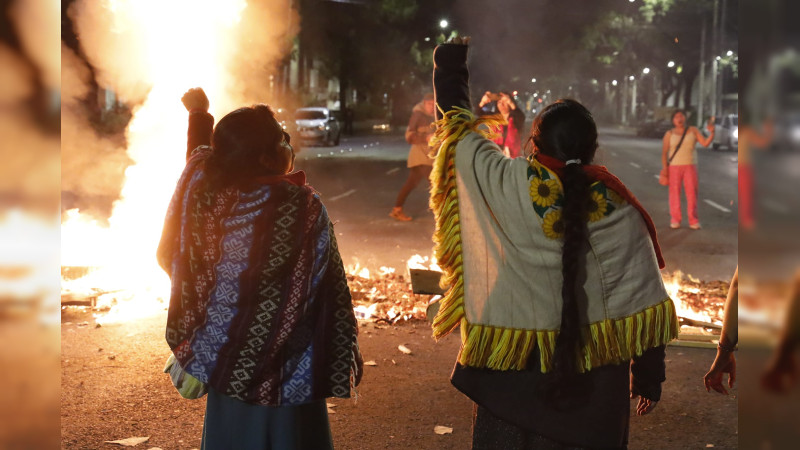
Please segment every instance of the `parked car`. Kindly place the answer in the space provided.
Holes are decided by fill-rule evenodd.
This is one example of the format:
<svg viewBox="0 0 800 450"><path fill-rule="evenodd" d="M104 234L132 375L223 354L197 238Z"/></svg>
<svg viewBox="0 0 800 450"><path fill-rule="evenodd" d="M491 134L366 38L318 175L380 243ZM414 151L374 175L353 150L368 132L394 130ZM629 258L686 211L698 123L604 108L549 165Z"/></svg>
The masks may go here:
<svg viewBox="0 0 800 450"><path fill-rule="evenodd" d="M738 149L738 114L728 114L715 119L715 135L712 144L712 148L716 150L724 146L731 150L735 150Z"/></svg>
<svg viewBox="0 0 800 450"><path fill-rule="evenodd" d="M314 143L329 146L334 146L339 144L341 132L341 126L334 113L334 112L324 107L306 107L297 109L295 116L295 121L300 140L304 143Z"/></svg>

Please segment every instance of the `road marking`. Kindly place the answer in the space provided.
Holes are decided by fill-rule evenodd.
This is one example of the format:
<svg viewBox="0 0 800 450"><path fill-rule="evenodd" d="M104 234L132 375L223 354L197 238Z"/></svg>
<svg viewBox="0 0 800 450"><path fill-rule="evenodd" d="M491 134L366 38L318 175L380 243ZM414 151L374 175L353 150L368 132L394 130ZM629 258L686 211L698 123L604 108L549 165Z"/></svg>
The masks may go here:
<svg viewBox="0 0 800 450"><path fill-rule="evenodd" d="M617 156L617 153L615 152L611 152L612 156Z"/></svg>
<svg viewBox="0 0 800 450"><path fill-rule="evenodd" d="M328 201L335 201L342 198L349 196L356 192L355 188L350 190L344 193L330 198Z"/></svg>
<svg viewBox="0 0 800 450"><path fill-rule="evenodd" d="M655 178L660 180L660 176L659 174L655 174L654 177Z"/></svg>
<svg viewBox="0 0 800 450"><path fill-rule="evenodd" d="M638 169L641 169L641 166L639 164L632 162L629 163L629 164L634 167Z"/></svg>
<svg viewBox="0 0 800 450"><path fill-rule="evenodd" d="M384 174L389 175L396 172L400 170L400 168L394 168L389 170Z"/></svg>
<svg viewBox="0 0 800 450"><path fill-rule="evenodd" d="M713 201L708 199L704 199L704 202L711 206L720 210L726 213L730 213L732 211L731 210L725 207L720 205Z"/></svg>
<svg viewBox="0 0 800 450"><path fill-rule="evenodd" d="M789 213L789 209L782 204L775 201L771 199L764 199L760 202L765 208L777 213L786 215Z"/></svg>

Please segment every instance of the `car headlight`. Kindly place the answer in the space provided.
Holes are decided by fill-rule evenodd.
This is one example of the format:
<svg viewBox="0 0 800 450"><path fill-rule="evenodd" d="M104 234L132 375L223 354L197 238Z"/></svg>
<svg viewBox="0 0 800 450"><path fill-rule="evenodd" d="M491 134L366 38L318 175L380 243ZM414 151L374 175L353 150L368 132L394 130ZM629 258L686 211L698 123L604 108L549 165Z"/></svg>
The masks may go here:
<svg viewBox="0 0 800 450"><path fill-rule="evenodd" d="M733 137L737 139L738 139L738 126L733 132Z"/></svg>
<svg viewBox="0 0 800 450"><path fill-rule="evenodd" d="M800 143L800 126L796 125L792 125L790 131L789 135L792 142L794 144Z"/></svg>

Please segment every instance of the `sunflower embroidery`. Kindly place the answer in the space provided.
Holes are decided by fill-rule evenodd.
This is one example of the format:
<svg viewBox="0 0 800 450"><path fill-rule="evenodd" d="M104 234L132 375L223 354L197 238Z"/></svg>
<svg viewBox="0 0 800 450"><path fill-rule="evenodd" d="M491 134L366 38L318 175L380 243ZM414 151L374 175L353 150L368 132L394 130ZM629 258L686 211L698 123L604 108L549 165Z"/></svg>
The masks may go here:
<svg viewBox="0 0 800 450"><path fill-rule="evenodd" d="M608 204L605 196L601 193L593 190L591 193L591 198L589 208L589 221L594 222L600 220L605 216L608 209Z"/></svg>
<svg viewBox="0 0 800 450"><path fill-rule="evenodd" d="M558 239L563 237L564 233L564 225L561 216L561 210L552 210L544 216L542 226L545 236L551 239Z"/></svg>
<svg viewBox="0 0 800 450"><path fill-rule="evenodd" d="M558 199L559 193L559 189L558 182L553 179L544 180L540 178L532 178L530 184L530 196L533 202L538 205L546 208L554 205Z"/></svg>
<svg viewBox="0 0 800 450"><path fill-rule="evenodd" d="M618 205L622 205L625 201L622 197L621 195L620 195L615 191L613 189L607 188L607 192L610 200L614 203Z"/></svg>

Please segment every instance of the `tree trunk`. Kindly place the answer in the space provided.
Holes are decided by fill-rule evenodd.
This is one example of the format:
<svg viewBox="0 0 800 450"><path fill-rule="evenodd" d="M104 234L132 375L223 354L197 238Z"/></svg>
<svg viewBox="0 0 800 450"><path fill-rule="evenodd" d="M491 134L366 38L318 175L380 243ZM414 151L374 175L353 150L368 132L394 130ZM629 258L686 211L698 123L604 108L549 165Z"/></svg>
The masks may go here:
<svg viewBox="0 0 800 450"><path fill-rule="evenodd" d="M350 82L350 71L349 56L350 52L348 51L350 43L348 39L341 47L338 78L339 78L339 110L344 112L347 106L347 93Z"/></svg>
<svg viewBox="0 0 800 450"><path fill-rule="evenodd" d="M682 77L684 82L684 109L690 109L691 107L693 84L698 74L698 70L699 69L695 68L690 70L684 70Z"/></svg>

